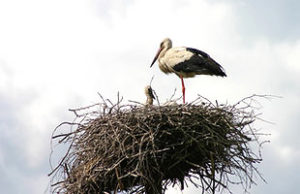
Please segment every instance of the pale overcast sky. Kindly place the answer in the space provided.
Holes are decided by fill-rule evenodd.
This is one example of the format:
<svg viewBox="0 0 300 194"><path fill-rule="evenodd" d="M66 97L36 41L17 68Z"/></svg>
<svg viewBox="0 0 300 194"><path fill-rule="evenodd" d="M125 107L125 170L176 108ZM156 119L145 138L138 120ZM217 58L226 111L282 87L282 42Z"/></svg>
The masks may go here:
<svg viewBox="0 0 300 194"><path fill-rule="evenodd" d="M262 100L262 118L276 124L257 122L256 126L262 128L272 134L269 138L272 142L264 146L262 154L264 159L259 168L268 183L264 183L258 179L258 184L249 191L256 194L270 193L275 194L300 193L299 183L300 177L300 131L298 122L300 117L300 5L299 0L165 0L53 0L49 1L41 0L0 0L0 176L0 185L1 193L10 194L40 194L46 190L49 182L47 175L50 170L48 160L50 149L50 136L54 127L62 121L70 120L74 117L67 109L91 104L99 101L97 92L108 98L115 99L118 90L126 100L144 101L144 88L155 74L152 85L162 101L171 96L176 87L178 98L181 94L181 81L174 75L166 75L161 72L156 64L153 68L149 67L161 41L166 37L171 37L174 46L188 46L197 48L207 52L225 68L228 77L224 78L201 76L186 80L186 100L190 101L200 94L212 100L233 103L242 98L254 94L272 94L284 97L270 101ZM187 194L198 193L195 189L191 187L182 192ZM181 193L170 189L167 193ZM241 193L242 189L235 189L236 193Z"/></svg>

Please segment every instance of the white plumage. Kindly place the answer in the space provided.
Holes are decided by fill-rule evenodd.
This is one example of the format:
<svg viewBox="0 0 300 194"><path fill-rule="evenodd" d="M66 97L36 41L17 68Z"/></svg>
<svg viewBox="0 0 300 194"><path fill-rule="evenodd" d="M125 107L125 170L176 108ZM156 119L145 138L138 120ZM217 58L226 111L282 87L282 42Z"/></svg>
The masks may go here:
<svg viewBox="0 0 300 194"><path fill-rule="evenodd" d="M192 57L193 53L186 50L186 48L182 47L174 47L176 48L171 48L166 51L164 55L161 55L158 60L159 62L159 66L161 70L166 73L176 73L176 71L172 68L176 65L180 63L188 60ZM171 72L165 72L164 69L164 68L168 67L169 68Z"/></svg>

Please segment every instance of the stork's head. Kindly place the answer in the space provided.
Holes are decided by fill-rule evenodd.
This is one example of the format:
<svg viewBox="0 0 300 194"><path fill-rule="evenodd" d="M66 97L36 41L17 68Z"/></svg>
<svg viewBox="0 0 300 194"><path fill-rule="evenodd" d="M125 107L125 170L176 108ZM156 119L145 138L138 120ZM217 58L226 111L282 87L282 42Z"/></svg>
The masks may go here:
<svg viewBox="0 0 300 194"><path fill-rule="evenodd" d="M160 47L153 61L154 62L152 62L150 67L152 67L155 62L159 57L163 50L164 52L166 51L172 47L172 41L168 38L166 38L161 42Z"/></svg>

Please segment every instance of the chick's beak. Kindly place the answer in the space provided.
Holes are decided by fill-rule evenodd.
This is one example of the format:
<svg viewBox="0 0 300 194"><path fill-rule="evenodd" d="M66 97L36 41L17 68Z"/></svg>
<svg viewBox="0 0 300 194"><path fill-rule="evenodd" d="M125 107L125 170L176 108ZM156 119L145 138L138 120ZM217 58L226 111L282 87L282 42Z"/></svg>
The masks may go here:
<svg viewBox="0 0 300 194"><path fill-rule="evenodd" d="M155 99L155 96L154 96L152 88L150 88L152 87L148 88L148 92L151 98Z"/></svg>

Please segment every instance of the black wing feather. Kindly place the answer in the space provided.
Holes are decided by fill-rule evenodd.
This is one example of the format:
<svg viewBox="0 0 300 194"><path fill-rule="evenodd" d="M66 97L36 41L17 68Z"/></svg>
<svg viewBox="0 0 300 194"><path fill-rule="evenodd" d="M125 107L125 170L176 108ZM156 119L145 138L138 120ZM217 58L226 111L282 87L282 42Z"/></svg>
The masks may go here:
<svg viewBox="0 0 300 194"><path fill-rule="evenodd" d="M193 48L186 48L186 50L191 52L197 55L199 55L205 58L209 58L209 55L206 53L200 50Z"/></svg>
<svg viewBox="0 0 300 194"><path fill-rule="evenodd" d="M221 65L219 64L214 60L206 53L202 51L192 48L186 48L186 50L193 53L194 54L191 58L176 65L173 68L175 71L180 72L192 73L210 75L222 76L226 76L226 75Z"/></svg>

